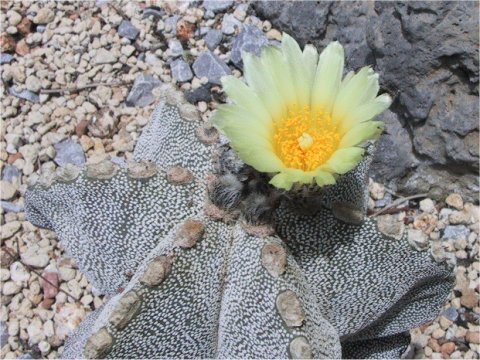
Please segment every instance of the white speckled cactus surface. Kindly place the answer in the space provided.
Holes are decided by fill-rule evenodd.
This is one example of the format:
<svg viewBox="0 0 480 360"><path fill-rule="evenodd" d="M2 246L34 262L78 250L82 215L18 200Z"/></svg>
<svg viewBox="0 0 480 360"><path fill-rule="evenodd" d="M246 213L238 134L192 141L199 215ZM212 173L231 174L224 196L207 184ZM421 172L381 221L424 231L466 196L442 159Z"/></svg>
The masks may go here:
<svg viewBox="0 0 480 360"><path fill-rule="evenodd" d="M25 201L28 218L34 225L55 230L67 250L96 289L112 297L105 305L88 316L67 342L63 356L69 358L383 358L401 357L409 341L408 330L434 318L447 297L453 282L451 272L445 264L435 262L428 252L420 252L410 247L405 239L395 239L378 232L376 220L365 218L365 191L369 158L318 197L280 191L262 180L262 176L238 160L214 130L199 121L192 106L183 102L181 94L169 92L158 106L138 143L135 153L137 163L119 164L105 162L80 170L68 166L53 179L45 179L28 190Z"/></svg>

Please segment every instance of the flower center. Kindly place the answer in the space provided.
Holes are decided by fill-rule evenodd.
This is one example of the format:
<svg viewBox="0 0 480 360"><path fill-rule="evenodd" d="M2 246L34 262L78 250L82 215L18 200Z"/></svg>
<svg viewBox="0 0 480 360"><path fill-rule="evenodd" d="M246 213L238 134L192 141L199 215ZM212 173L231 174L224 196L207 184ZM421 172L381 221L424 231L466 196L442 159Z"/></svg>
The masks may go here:
<svg viewBox="0 0 480 360"><path fill-rule="evenodd" d="M274 147L277 155L287 167L298 169L305 171L311 171L317 168L328 160L337 149L340 141L340 135L330 116L324 113L320 113L312 115L309 106L302 109L295 107L289 109L287 117L278 123L275 128L274 137Z"/></svg>

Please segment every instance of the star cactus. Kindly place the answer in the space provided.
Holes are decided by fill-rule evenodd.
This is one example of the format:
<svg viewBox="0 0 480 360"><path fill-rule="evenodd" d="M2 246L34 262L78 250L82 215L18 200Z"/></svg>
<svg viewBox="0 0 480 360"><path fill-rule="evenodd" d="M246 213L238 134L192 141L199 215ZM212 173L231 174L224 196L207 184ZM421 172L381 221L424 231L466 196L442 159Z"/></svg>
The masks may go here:
<svg viewBox="0 0 480 360"><path fill-rule="evenodd" d="M110 296L107 304L89 315L67 340L63 358L338 358L399 357L408 343L408 330L433 318L446 299L453 282L451 272L445 264L436 263L427 252L419 252L410 247L405 238L395 239L380 232L374 219L365 218L368 171L373 146L367 147L367 154L355 168L336 179L336 185L325 186L321 196L281 190L269 185L270 177L241 162L226 140L219 137L215 129L200 120L194 107L184 101L182 94L165 86L165 98L158 105L134 152L135 162L120 164L107 161L80 169L68 166L32 185L26 195L27 219L37 226L54 230L67 251L97 290Z"/></svg>

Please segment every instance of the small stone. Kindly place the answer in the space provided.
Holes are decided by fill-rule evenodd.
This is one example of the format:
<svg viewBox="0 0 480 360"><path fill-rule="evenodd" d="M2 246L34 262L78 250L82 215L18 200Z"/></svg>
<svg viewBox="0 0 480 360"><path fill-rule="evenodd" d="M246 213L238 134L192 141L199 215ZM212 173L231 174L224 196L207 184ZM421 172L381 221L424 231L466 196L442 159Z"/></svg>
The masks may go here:
<svg viewBox="0 0 480 360"><path fill-rule="evenodd" d="M41 352L42 354L46 354L50 352L51 348L51 345L46 341L40 341L38 344L38 348Z"/></svg>
<svg viewBox="0 0 480 360"><path fill-rule="evenodd" d="M1 226L1 239L3 240L8 239L11 237L20 230L21 226L21 222L19 221L11 221Z"/></svg>
<svg viewBox="0 0 480 360"><path fill-rule="evenodd" d="M233 5L234 1L232 0L204 0L203 2L203 6L206 10L211 11L215 13L222 12L228 9Z"/></svg>
<svg viewBox="0 0 480 360"><path fill-rule="evenodd" d="M433 201L431 199L427 198L420 201L419 205L420 209L422 212L431 213L435 213L436 211L435 205Z"/></svg>
<svg viewBox="0 0 480 360"><path fill-rule="evenodd" d="M462 210L463 208L463 200L460 194L452 193L447 197L445 201L446 201L447 205L453 207L458 210Z"/></svg>
<svg viewBox="0 0 480 360"><path fill-rule="evenodd" d="M24 17L21 22L17 25L17 29L19 32L21 34L25 36L29 34L31 32L32 26L32 22L26 17ZM38 30L38 25L37 27L37 32Z"/></svg>
<svg viewBox="0 0 480 360"><path fill-rule="evenodd" d="M181 185L190 183L193 179L193 175L190 170L187 169L179 166L175 166L177 167L172 167L167 170L167 181L175 185Z"/></svg>
<svg viewBox="0 0 480 360"><path fill-rule="evenodd" d="M455 347L456 347L455 343L451 342L448 342L441 345L441 353L445 355L449 355L455 351Z"/></svg>
<svg viewBox="0 0 480 360"><path fill-rule="evenodd" d="M214 29L210 29L206 34L204 39L208 49L211 51L215 50L217 47L221 42L223 38L223 34L222 31Z"/></svg>
<svg viewBox="0 0 480 360"><path fill-rule="evenodd" d="M297 296L292 290L287 290L282 292L277 296L276 303L276 307L282 318L285 322L287 326L292 327L300 327L305 319L305 315L302 308L301 304Z"/></svg>
<svg viewBox="0 0 480 360"><path fill-rule="evenodd" d="M127 20L123 20L120 24L117 31L119 35L119 36L124 37L130 40L134 41L138 36L140 32L131 22Z"/></svg>
<svg viewBox="0 0 480 360"><path fill-rule="evenodd" d="M121 53L126 56L129 57L136 51L136 48L134 46L130 45L126 45L121 48Z"/></svg>
<svg viewBox="0 0 480 360"><path fill-rule="evenodd" d="M389 215L384 215L378 216L377 224L379 231L385 235L393 238L399 241L403 236L404 231L405 227L404 223L398 219L398 216L391 215L387 214Z"/></svg>
<svg viewBox="0 0 480 360"><path fill-rule="evenodd" d="M441 315L453 322L454 322L457 320L458 316L458 312L455 308L451 307L443 311Z"/></svg>
<svg viewBox="0 0 480 360"><path fill-rule="evenodd" d="M54 12L50 9L45 7L40 9L37 14L33 19L34 24L47 24L53 21L55 17L55 16Z"/></svg>
<svg viewBox="0 0 480 360"><path fill-rule="evenodd" d="M174 40L170 40L168 44L168 47L173 58L174 57L178 57L182 55L184 51L182 45L180 41L173 39Z"/></svg>
<svg viewBox="0 0 480 360"><path fill-rule="evenodd" d="M173 61L170 65L173 78L179 82L185 82L190 80L193 78L193 74L188 63L181 59L176 59L178 60Z"/></svg>
<svg viewBox="0 0 480 360"><path fill-rule="evenodd" d="M8 281L4 283L2 288L2 292L4 296L14 295L21 291L21 286L16 283L12 281Z"/></svg>
<svg viewBox="0 0 480 360"><path fill-rule="evenodd" d="M118 302L111 314L109 320L109 322L115 326L118 330L123 330L126 326L135 315L138 311L141 305L141 300L137 294L133 291L130 291L123 296Z"/></svg>
<svg viewBox="0 0 480 360"><path fill-rule="evenodd" d="M282 39L282 33L276 29L272 29L268 31L266 35L268 39L273 40L281 41Z"/></svg>
<svg viewBox="0 0 480 360"><path fill-rule="evenodd" d="M58 273L54 272L44 272L43 276L45 280L43 280L42 285L44 297L46 299L53 299L58 294L59 290L59 280Z"/></svg>
<svg viewBox="0 0 480 360"><path fill-rule="evenodd" d="M145 272L140 279L140 282L148 286L157 286L161 284L165 279L171 271L172 261L171 259L165 256L159 256L152 260L149 264Z"/></svg>
<svg viewBox="0 0 480 360"><path fill-rule="evenodd" d="M10 267L10 276L11 280L18 283L27 282L30 277L30 275L23 264L19 262L14 262Z"/></svg>
<svg viewBox="0 0 480 360"><path fill-rule="evenodd" d="M176 35L178 39L184 42L186 42L194 36L196 25L185 20L185 19L181 19L177 22L176 27Z"/></svg>
<svg viewBox="0 0 480 360"><path fill-rule="evenodd" d="M56 154L54 161L60 166L64 166L68 164L71 164L79 166L83 165L86 161L84 152L82 146L69 138L58 143L54 146Z"/></svg>
<svg viewBox="0 0 480 360"><path fill-rule="evenodd" d="M284 273L286 268L287 262L286 252L283 246L275 244L267 244L263 246L261 253L261 260L263 265L267 270L273 277L278 277Z"/></svg>
<svg viewBox="0 0 480 360"><path fill-rule="evenodd" d="M463 224L467 225L471 223L473 219L471 217L468 211L462 210L464 211L453 211L451 215L450 213L449 220L450 224L454 225Z"/></svg>
<svg viewBox="0 0 480 360"><path fill-rule="evenodd" d="M444 337L445 335L445 331L439 327L432 332L432 337L437 340Z"/></svg>
<svg viewBox="0 0 480 360"><path fill-rule="evenodd" d="M28 90L34 92L39 92L42 86L40 81L37 77L33 76L28 76L26 80L25 84Z"/></svg>
<svg viewBox="0 0 480 360"><path fill-rule="evenodd" d="M5 53L1 52L3 53L0 53L0 65L7 64L11 63L14 58L11 54Z"/></svg>
<svg viewBox="0 0 480 360"><path fill-rule="evenodd" d="M231 60L236 67L243 68L242 53L246 52L254 54L258 56L261 52L261 50L264 46L268 45L268 40L263 32L255 26L249 25L245 25L244 30L239 34L235 38L232 45Z"/></svg>
<svg viewBox="0 0 480 360"><path fill-rule="evenodd" d="M468 331L466 334L465 338L468 343L479 344L480 344L480 332L476 331Z"/></svg>
<svg viewBox="0 0 480 360"><path fill-rule="evenodd" d="M225 14L223 18L221 28L223 33L227 35L232 35L239 31L243 28L243 26L242 22L235 18L236 17L232 14Z"/></svg>
<svg viewBox="0 0 480 360"><path fill-rule="evenodd" d="M180 18L180 16L178 15L174 15L169 17L164 21L165 23L165 31L168 32L172 32L173 36L174 35L176 34L177 24Z"/></svg>
<svg viewBox="0 0 480 360"><path fill-rule="evenodd" d="M118 61L116 56L113 52L108 50L104 48L99 48L96 53L93 60L95 65L108 64L112 64Z"/></svg>
<svg viewBox="0 0 480 360"><path fill-rule="evenodd" d="M100 330L90 336L87 341L84 348L83 354L86 358L91 359L100 359L105 357L111 349L113 344L113 337L109 333L106 328L101 328Z"/></svg>
<svg viewBox="0 0 480 360"><path fill-rule="evenodd" d="M104 180L112 178L117 172L119 168L117 165L112 162L107 160L104 160L99 163L87 165L86 174L89 178Z"/></svg>
<svg viewBox="0 0 480 360"><path fill-rule="evenodd" d="M475 307L479 306L479 298L474 289L466 289L462 291L462 295L460 299L460 304L468 308L472 309Z"/></svg>
<svg viewBox="0 0 480 360"><path fill-rule="evenodd" d="M134 84L127 97L126 102L127 106L138 106L143 107L147 106L151 104L155 101L155 97L152 93L152 89L159 87L162 83L157 79L150 75L141 74L136 77Z"/></svg>
<svg viewBox="0 0 480 360"><path fill-rule="evenodd" d="M101 138L111 137L115 130L119 122L119 117L115 112L115 111L109 108L101 108L95 115L92 120L88 124L88 130L93 136Z"/></svg>
<svg viewBox="0 0 480 360"><path fill-rule="evenodd" d="M369 190L371 197L375 200L380 200L384 198L385 194L385 186L379 183L373 182L369 185Z"/></svg>
<svg viewBox="0 0 480 360"><path fill-rule="evenodd" d="M199 102L209 102L213 99L212 98L210 90L212 85L210 84L205 84L193 90L185 92L185 98L189 103L194 104L198 103Z"/></svg>
<svg viewBox="0 0 480 360"><path fill-rule="evenodd" d="M35 245L35 246L28 247L27 249L28 250L21 254L21 256L22 260L25 264L33 267L42 268L48 265L50 258L47 253L46 254L43 250L42 252L39 247Z"/></svg>
<svg viewBox="0 0 480 360"><path fill-rule="evenodd" d="M10 35L6 33L2 33L0 36L0 50L3 52L12 52L15 50L16 44L16 43L13 37Z"/></svg>
<svg viewBox="0 0 480 360"><path fill-rule="evenodd" d="M8 89L8 93L13 96L29 101L33 103L38 103L40 99L38 94L36 94L26 89L18 91L13 88L15 87L9 87Z"/></svg>
<svg viewBox="0 0 480 360"><path fill-rule="evenodd" d="M10 181L1 180L0 183L0 196L1 200L11 200L16 195L17 191L17 185L13 183L8 182Z"/></svg>
<svg viewBox="0 0 480 360"><path fill-rule="evenodd" d="M290 344L289 348L290 354L292 359L311 359L313 358L311 346L306 338L302 336L298 336L293 339Z"/></svg>
<svg viewBox="0 0 480 360"><path fill-rule="evenodd" d="M470 231L466 226L462 225L458 225L454 226L450 225L445 228L443 234L442 239L456 239L462 237L468 238Z"/></svg>
<svg viewBox="0 0 480 360"><path fill-rule="evenodd" d="M227 65L219 58L211 52L207 51L202 53L195 61L193 65L193 69L197 78L206 77L210 83L221 85L220 78L223 76L232 74Z"/></svg>
<svg viewBox="0 0 480 360"><path fill-rule="evenodd" d="M416 250L421 251L428 249L429 242L427 236L420 230L413 229L409 229L408 232L408 237L407 239L410 245L416 249Z"/></svg>
<svg viewBox="0 0 480 360"><path fill-rule="evenodd" d="M21 174L17 167L16 167L12 165L7 165L3 168L2 175L2 180L9 182L14 182L14 179L19 179ZM2 182L2 186L3 188L3 184Z"/></svg>
<svg viewBox="0 0 480 360"><path fill-rule="evenodd" d="M20 22L22 19L22 17L18 12L14 11L8 11L7 13L9 25L15 26L20 23Z"/></svg>
<svg viewBox="0 0 480 360"><path fill-rule="evenodd" d="M3 210L8 213L8 212L15 213L23 212L24 211L24 207L22 206L20 206L11 202L4 201L0 201L0 205Z"/></svg>
<svg viewBox="0 0 480 360"><path fill-rule="evenodd" d="M187 219L179 228L175 236L175 242L174 240L175 245L179 246L183 248L191 248L203 237L205 225L200 221L192 219Z"/></svg>

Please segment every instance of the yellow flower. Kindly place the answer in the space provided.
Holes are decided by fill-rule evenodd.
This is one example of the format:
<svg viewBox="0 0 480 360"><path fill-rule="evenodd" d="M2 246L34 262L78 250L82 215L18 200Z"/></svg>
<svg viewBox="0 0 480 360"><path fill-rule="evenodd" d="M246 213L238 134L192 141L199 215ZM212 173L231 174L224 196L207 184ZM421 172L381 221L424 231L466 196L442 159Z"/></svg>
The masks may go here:
<svg viewBox="0 0 480 360"><path fill-rule="evenodd" d="M269 46L263 50L260 57L244 53L244 76L248 85L232 76L222 77L223 88L233 103L219 106L213 120L214 125L229 138L232 148L236 150L243 161L259 171L274 174L270 183L279 188L290 189L294 183L309 184L315 182L319 186L334 184L337 176L352 170L361 160L365 150L361 146L368 140L378 138L383 128L383 122L373 119L390 106L391 98L386 94L377 96L379 89L378 76L370 67L365 67L356 73L350 72L342 79L344 64L344 49L338 42L331 42L319 56L315 48L308 44L302 52L295 40L284 32L280 49Z"/></svg>

